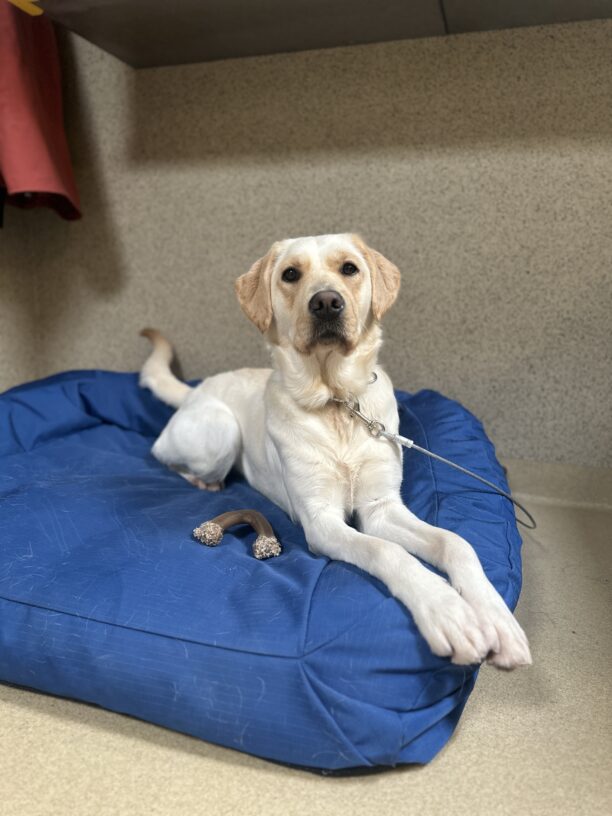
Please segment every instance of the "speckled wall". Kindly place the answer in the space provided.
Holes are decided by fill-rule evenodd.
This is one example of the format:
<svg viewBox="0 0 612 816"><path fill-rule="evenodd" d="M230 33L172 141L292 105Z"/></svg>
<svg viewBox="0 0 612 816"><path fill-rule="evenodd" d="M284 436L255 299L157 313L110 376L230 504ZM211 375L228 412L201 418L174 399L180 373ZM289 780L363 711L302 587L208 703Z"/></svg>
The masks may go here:
<svg viewBox="0 0 612 816"><path fill-rule="evenodd" d="M612 128L612 21L384 44L135 72L81 40L71 39L66 55L68 125L86 218L68 225L49 213L10 213L3 243L0 328L3 385L70 367L138 368L148 349L136 333L145 324L161 327L176 342L185 374L195 376L267 361L256 331L240 314L231 284L278 237L356 229L403 270L403 294L386 322L385 362L398 387L413 390L432 386L460 400L482 417L502 455L538 460L611 466Z"/></svg>
<svg viewBox="0 0 612 816"><path fill-rule="evenodd" d="M24 213L11 211L6 214L7 228L0 231L0 391L4 388L35 376L38 372L38 366L35 354L36 317L35 290L30 261L31 233L31 225ZM3 430L0 426L0 437Z"/></svg>

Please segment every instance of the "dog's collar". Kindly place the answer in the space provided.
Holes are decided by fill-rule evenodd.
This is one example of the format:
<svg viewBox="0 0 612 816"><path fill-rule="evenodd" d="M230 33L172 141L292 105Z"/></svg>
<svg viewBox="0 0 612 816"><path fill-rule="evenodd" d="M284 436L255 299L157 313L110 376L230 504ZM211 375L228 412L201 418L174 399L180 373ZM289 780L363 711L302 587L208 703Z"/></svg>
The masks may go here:
<svg viewBox="0 0 612 816"><path fill-rule="evenodd" d="M347 409L352 417L356 417L366 424L371 434L374 436L380 435L380 431L384 431L385 427L382 423L370 419L361 413L359 398L349 393L346 398L341 398L332 396L330 401L341 405ZM373 385L378 379L377 373L373 371L367 385Z"/></svg>
<svg viewBox="0 0 612 816"><path fill-rule="evenodd" d="M367 383L368 386L373 384L378 380L378 375L373 370ZM358 404L358 400L354 395L349 392L348 399L352 402ZM330 401L341 403L346 402L346 400L331 396Z"/></svg>

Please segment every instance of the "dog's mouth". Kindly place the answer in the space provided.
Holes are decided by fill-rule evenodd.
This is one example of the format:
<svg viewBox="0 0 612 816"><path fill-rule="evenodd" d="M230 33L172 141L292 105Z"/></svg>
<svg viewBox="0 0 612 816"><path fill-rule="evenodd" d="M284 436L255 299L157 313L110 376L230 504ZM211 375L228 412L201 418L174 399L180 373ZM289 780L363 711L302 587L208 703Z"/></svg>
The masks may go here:
<svg viewBox="0 0 612 816"><path fill-rule="evenodd" d="M346 346L347 340L342 319L333 319L320 323L316 321L312 327L310 346L321 345L332 345L337 344Z"/></svg>

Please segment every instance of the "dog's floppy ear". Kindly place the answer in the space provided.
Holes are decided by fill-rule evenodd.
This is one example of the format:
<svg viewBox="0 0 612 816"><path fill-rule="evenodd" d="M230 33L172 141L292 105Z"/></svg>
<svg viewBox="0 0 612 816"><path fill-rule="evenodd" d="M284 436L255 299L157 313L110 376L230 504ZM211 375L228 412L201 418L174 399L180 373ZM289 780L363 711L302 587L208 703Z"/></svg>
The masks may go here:
<svg viewBox="0 0 612 816"><path fill-rule="evenodd" d="M368 248L372 262L372 312L375 319L379 321L391 307L397 298L400 287L400 272L398 268L378 251Z"/></svg>
<svg viewBox="0 0 612 816"><path fill-rule="evenodd" d="M235 283L235 290L240 305L244 313L257 327L264 334L271 325L273 315L272 310L270 282L271 270L275 255L275 244L267 254L254 263L248 272L239 277Z"/></svg>

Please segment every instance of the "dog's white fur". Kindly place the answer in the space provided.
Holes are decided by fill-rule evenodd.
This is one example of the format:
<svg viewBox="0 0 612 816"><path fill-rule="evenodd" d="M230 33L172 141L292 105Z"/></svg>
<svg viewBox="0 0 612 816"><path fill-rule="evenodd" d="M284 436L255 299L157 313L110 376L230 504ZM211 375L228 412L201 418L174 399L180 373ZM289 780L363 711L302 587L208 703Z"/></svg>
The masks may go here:
<svg viewBox="0 0 612 816"><path fill-rule="evenodd" d="M235 284L242 309L265 335L272 352L274 369L244 369L211 376L193 390L170 374L171 346L158 332L146 331L155 346L142 371L141 384L178 409L153 447L154 456L201 487L218 488L234 464L252 485L302 524L310 550L357 566L381 580L408 609L433 652L460 664L476 664L486 658L496 666L509 669L532 662L526 637L504 602L488 580L472 547L457 534L422 522L405 507L400 496L402 453L397 445L370 436L364 426L330 398L356 396L366 414L383 422L389 431L398 431L399 419L391 381L376 361L381 342L380 319L396 298L399 287L399 270L355 235L343 234L280 241ZM307 304L315 293L332 289L345 299L340 336L316 337ZM302 275L297 282L285 282L281 274L290 266ZM415 555L448 574L449 583L422 565ZM345 276L344 263L353 263L358 273ZM360 529L346 523L352 515ZM370 384L372 371L378 378Z"/></svg>

